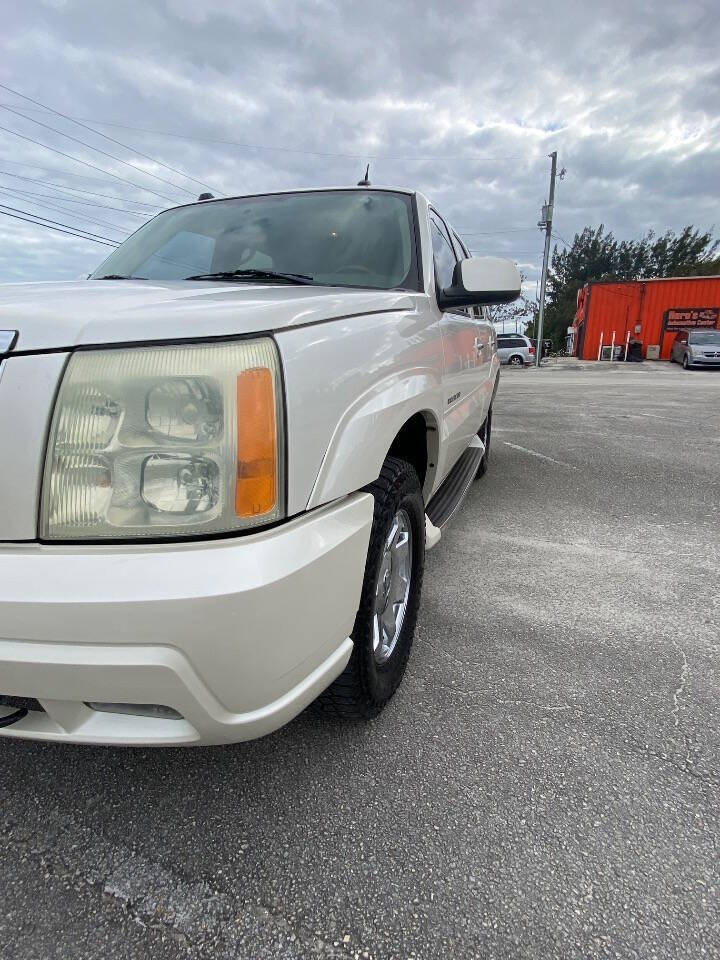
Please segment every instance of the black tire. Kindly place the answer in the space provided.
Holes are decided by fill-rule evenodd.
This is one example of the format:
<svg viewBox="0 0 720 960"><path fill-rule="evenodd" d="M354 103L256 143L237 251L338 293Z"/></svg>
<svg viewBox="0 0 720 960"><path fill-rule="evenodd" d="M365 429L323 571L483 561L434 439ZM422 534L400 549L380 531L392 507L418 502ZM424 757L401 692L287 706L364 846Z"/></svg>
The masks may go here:
<svg viewBox="0 0 720 960"><path fill-rule="evenodd" d="M478 433L478 437L482 440L485 446L485 452L480 462L476 476L476 480L485 475L489 466L491 441L492 427L492 404L488 411L487 417L483 425Z"/></svg>
<svg viewBox="0 0 720 960"><path fill-rule="evenodd" d="M404 675L413 641L421 593L425 552L425 513L420 484L415 470L409 463L394 457L387 457L378 480L365 489L375 497L374 515L359 607L351 637L354 642L353 652L345 670L315 702L315 710L346 719L370 719L379 713L396 691ZM386 662L378 663L373 652L373 625L377 585L386 537L397 513L402 507L410 519L412 538L410 587L404 619L395 647Z"/></svg>
<svg viewBox="0 0 720 960"><path fill-rule="evenodd" d="M683 359L682 365L684 370L689 370L688 354L684 354Z"/></svg>
<svg viewBox="0 0 720 960"><path fill-rule="evenodd" d="M525 361L521 355L512 355L508 361L509 366L524 366Z"/></svg>

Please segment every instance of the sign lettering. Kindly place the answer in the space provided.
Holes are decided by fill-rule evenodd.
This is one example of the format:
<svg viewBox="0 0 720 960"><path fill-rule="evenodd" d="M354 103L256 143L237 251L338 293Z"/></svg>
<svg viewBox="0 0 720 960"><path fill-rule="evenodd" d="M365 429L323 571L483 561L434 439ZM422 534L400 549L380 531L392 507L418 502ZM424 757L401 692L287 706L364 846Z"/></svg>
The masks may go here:
<svg viewBox="0 0 720 960"><path fill-rule="evenodd" d="M704 308L672 308L663 313L664 327L667 331L675 331L690 328L717 328L720 317L720 307L706 307Z"/></svg>

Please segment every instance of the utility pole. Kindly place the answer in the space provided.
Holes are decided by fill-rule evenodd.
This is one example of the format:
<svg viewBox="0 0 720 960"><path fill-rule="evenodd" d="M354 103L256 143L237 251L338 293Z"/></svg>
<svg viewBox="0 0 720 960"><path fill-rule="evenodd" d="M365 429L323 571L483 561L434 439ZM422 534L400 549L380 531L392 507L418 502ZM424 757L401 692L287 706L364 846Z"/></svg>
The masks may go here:
<svg viewBox="0 0 720 960"><path fill-rule="evenodd" d="M557 169L557 151L550 153L551 165L549 201L542 209L542 219L537 223L540 228L544 227L546 232L540 290L540 297L536 336L537 343L536 352L536 367L540 367L542 352L542 347L544 312L546 285L552 225L556 175Z"/></svg>

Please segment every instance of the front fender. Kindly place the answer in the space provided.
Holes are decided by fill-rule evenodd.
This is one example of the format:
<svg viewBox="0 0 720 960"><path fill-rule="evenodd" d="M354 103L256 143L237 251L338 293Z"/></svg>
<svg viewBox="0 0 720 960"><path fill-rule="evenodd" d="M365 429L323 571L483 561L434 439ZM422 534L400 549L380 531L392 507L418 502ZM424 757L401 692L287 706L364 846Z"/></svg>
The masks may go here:
<svg viewBox="0 0 720 960"><path fill-rule="evenodd" d="M390 446L403 424L416 413L423 412L437 424L442 424L442 387L443 353L439 323L422 294L415 297L415 309L347 317L325 324L278 331L276 337L282 360L286 395L287 467L287 511L290 516L356 491L376 479ZM438 431L428 436L437 444Z"/></svg>
<svg viewBox="0 0 720 960"><path fill-rule="evenodd" d="M438 460L437 447L439 440L439 412L442 402L442 385L439 371L423 368L399 371L374 384L345 410L338 423L325 455L308 503L308 508L316 507L363 487L377 478L393 441L407 421L417 413L423 414L430 429L428 440L428 468L425 480L425 491L432 489Z"/></svg>

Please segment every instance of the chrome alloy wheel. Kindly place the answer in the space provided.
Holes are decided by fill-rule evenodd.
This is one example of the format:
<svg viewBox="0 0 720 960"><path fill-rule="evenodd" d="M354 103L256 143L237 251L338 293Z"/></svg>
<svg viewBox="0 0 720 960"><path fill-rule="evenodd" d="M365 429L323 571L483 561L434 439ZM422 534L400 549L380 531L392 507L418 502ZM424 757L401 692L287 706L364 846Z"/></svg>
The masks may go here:
<svg viewBox="0 0 720 960"><path fill-rule="evenodd" d="M376 663L385 663L393 653L402 628L408 603L412 571L412 530L409 515L404 509L399 509L395 516L385 541L384 549L377 581L375 611L373 622L373 653Z"/></svg>

